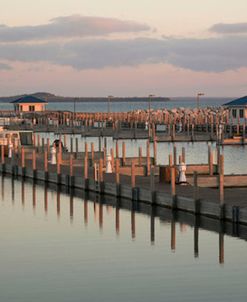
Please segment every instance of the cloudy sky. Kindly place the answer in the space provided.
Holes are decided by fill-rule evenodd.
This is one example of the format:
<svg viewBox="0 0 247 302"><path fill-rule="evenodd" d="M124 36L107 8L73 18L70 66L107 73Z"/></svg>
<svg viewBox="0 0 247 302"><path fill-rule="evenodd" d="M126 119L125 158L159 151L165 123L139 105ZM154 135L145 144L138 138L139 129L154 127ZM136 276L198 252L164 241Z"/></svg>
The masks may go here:
<svg viewBox="0 0 247 302"><path fill-rule="evenodd" d="M117 96L144 96L151 93L164 96L192 96L202 90L207 96L239 96L247 94L247 0L175 0L171 1L159 0L46 0L39 1L25 0L0 0L0 95L11 95L41 91L45 91L66 96L105 96L111 94Z"/></svg>

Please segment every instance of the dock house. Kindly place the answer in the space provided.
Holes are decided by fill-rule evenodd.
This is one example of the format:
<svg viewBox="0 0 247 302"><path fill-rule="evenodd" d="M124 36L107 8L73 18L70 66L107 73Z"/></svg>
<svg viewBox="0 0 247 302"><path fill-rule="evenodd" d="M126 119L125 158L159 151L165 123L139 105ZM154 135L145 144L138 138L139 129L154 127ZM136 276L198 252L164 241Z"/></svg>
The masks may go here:
<svg viewBox="0 0 247 302"><path fill-rule="evenodd" d="M244 124L247 118L247 96L245 96L231 101L223 105L229 110L229 118L231 123L234 124Z"/></svg>
<svg viewBox="0 0 247 302"><path fill-rule="evenodd" d="M14 104L14 110L18 113L23 113L41 112L45 111L45 106L47 105L47 101L44 100L31 95L26 95L11 102Z"/></svg>

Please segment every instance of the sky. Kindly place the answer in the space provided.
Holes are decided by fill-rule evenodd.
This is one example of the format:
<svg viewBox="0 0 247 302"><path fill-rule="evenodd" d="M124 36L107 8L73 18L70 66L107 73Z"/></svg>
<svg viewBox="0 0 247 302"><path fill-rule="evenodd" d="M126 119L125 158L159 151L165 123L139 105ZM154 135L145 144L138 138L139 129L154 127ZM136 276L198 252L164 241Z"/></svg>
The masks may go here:
<svg viewBox="0 0 247 302"><path fill-rule="evenodd" d="M40 1L22 0L0 0L0 95L4 96L43 91L65 96L106 96L110 94L116 96L146 96L151 93L158 96L193 96L202 91L207 96L223 96L235 97L247 95L247 0L175 0L171 1L159 0L85 0L44 0Z"/></svg>

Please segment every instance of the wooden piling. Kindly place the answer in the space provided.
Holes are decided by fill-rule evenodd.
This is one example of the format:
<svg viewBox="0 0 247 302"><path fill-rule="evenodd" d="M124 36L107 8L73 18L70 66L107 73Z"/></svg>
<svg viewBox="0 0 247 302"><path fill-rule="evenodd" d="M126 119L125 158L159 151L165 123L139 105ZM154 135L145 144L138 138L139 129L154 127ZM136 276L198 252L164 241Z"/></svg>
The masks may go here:
<svg viewBox="0 0 247 302"><path fill-rule="evenodd" d="M94 144L95 143L91 142L91 154L92 162L93 162L95 157L94 154Z"/></svg>
<svg viewBox="0 0 247 302"><path fill-rule="evenodd" d="M25 168L25 150L23 146L21 148L21 167L24 168Z"/></svg>
<svg viewBox="0 0 247 302"><path fill-rule="evenodd" d="M112 147L110 150L111 157L111 161L112 171L114 171L114 161L115 163L114 156L114 151Z"/></svg>
<svg viewBox="0 0 247 302"><path fill-rule="evenodd" d="M153 144L153 149L154 161L154 165L156 165L157 161L157 143L156 139L154 139Z"/></svg>
<svg viewBox="0 0 247 302"><path fill-rule="evenodd" d="M126 146L125 142L122 142L122 161L123 167L126 163Z"/></svg>
<svg viewBox="0 0 247 302"><path fill-rule="evenodd" d="M115 150L116 156L116 158L119 158L119 147L118 140L116 140Z"/></svg>
<svg viewBox="0 0 247 302"><path fill-rule="evenodd" d="M76 159L79 151L79 142L77 137L75 140L75 149Z"/></svg>
<svg viewBox="0 0 247 302"><path fill-rule="evenodd" d="M132 188L135 188L136 186L135 171L135 164L133 160L131 163L131 184Z"/></svg>
<svg viewBox="0 0 247 302"><path fill-rule="evenodd" d="M33 171L36 171L36 149L33 149L32 154L32 167Z"/></svg>
<svg viewBox="0 0 247 302"><path fill-rule="evenodd" d="M84 147L85 157L89 158L88 157L88 145L86 141L84 146L86 147Z"/></svg>
<svg viewBox="0 0 247 302"><path fill-rule="evenodd" d="M174 208L177 206L175 205L176 199L176 186L175 182L176 176L176 171L174 166L173 166L169 169L171 169L171 188L172 204L172 208Z"/></svg>
<svg viewBox="0 0 247 302"><path fill-rule="evenodd" d="M138 158L139 167L140 166L142 166L142 147L139 147Z"/></svg>
<svg viewBox="0 0 247 302"><path fill-rule="evenodd" d="M74 141L72 136L71 135L70 142L70 152L73 153L74 151L73 141Z"/></svg>
<svg viewBox="0 0 247 302"><path fill-rule="evenodd" d="M73 173L73 156L74 155L70 154L69 161L69 174L71 178L74 174Z"/></svg>
<svg viewBox="0 0 247 302"><path fill-rule="evenodd" d="M48 157L47 150L45 150L44 153L44 171L47 172L48 172Z"/></svg>
<svg viewBox="0 0 247 302"><path fill-rule="evenodd" d="M88 157L85 156L84 159L84 178L85 180L88 179Z"/></svg>
<svg viewBox="0 0 247 302"><path fill-rule="evenodd" d="M182 147L182 162L185 163L186 161L185 148L186 147Z"/></svg>
<svg viewBox="0 0 247 302"><path fill-rule="evenodd" d="M174 144L173 148L173 152L174 166L178 165L177 164L177 148L175 144Z"/></svg>
<svg viewBox="0 0 247 302"><path fill-rule="evenodd" d="M219 161L220 167L219 183L220 199L220 204L221 206L224 205L224 155L220 155L220 163Z"/></svg>
<svg viewBox="0 0 247 302"><path fill-rule="evenodd" d="M115 166L115 181L118 186L120 182L120 172L119 174L120 170L120 163L119 159L116 159Z"/></svg>
<svg viewBox="0 0 247 302"><path fill-rule="evenodd" d="M150 159L150 145L149 141L147 141L146 146L146 158L147 172L147 176L151 175L150 174L150 168L151 164Z"/></svg>

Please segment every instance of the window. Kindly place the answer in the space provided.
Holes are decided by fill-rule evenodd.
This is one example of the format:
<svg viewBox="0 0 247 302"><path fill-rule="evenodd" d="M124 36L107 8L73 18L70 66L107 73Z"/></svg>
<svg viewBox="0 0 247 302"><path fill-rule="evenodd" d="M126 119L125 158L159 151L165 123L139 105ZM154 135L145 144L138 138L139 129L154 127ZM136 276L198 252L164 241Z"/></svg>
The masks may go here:
<svg viewBox="0 0 247 302"><path fill-rule="evenodd" d="M232 117L235 118L236 118L237 114L237 110L236 109L232 109Z"/></svg>
<svg viewBox="0 0 247 302"><path fill-rule="evenodd" d="M239 111L239 117L242 118L244 117L244 111L245 110L241 109Z"/></svg>
<svg viewBox="0 0 247 302"><path fill-rule="evenodd" d="M33 106L29 106L29 111L35 111L35 106L31 105Z"/></svg>

